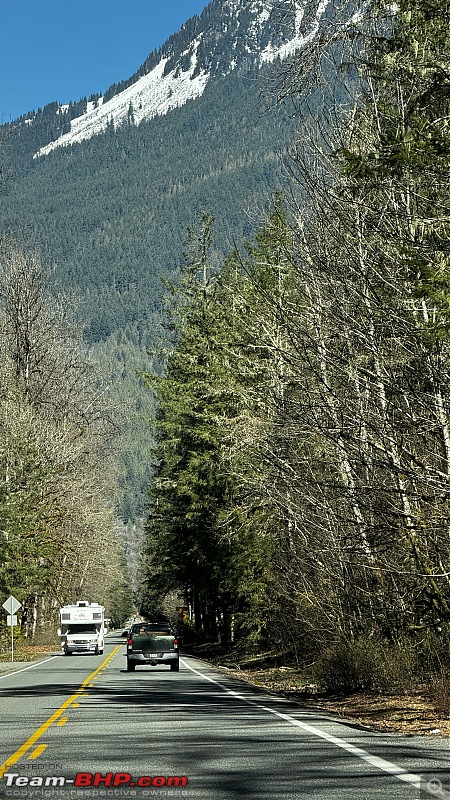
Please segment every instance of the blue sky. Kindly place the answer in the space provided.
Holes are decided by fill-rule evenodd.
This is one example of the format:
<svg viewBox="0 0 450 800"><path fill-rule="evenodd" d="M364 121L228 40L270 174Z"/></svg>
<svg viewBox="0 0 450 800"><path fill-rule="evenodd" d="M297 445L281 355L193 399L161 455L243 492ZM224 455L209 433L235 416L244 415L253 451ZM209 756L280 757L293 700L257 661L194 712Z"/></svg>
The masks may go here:
<svg viewBox="0 0 450 800"><path fill-rule="evenodd" d="M1 20L0 73L0 124L54 101L66 103L97 92L103 93L111 84L129 77L135 72L152 50L158 47L190 17L201 12L208 4L208 0L99 0L79 0L75 3L58 0L7 0L2 5Z"/></svg>

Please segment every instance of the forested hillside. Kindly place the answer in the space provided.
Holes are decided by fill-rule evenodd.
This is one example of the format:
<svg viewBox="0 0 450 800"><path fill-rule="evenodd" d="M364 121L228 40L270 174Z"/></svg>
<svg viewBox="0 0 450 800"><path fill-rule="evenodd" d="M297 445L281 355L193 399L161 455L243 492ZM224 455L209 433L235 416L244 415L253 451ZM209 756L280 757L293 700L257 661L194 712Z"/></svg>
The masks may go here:
<svg viewBox="0 0 450 800"><path fill-rule="evenodd" d="M14 593L28 610L22 619L23 631L32 635L52 629L57 605L84 594L107 604L110 615L119 622L129 611L139 579L139 556L148 489L157 460L153 447L156 398L146 390L140 374L161 371L166 334L162 325L163 279L177 276L188 231L205 208L215 213L217 258L221 259L233 242L242 243L279 183L283 167L280 156L287 146L293 126L289 110L268 105L262 98L277 71L260 65L261 46L282 44L294 34L294 16L290 13L279 31L259 7L215 2L202 15L202 45L197 40L200 22L194 18L157 53L151 54L138 73L106 93L61 107L57 102L1 127L0 237L2 244L1 340L3 371L0 557L2 594ZM198 69L208 67L210 80L202 97L138 125L131 107L127 125L119 127L112 122L105 134L37 157L43 146L69 132L72 124L90 108L108 102L155 66L163 53L174 89L195 56ZM10 287L17 300L26 291L26 270L40 290L29 298L29 319L19 304L10 309ZM68 354L78 352L73 365L62 358L65 346ZM89 375L86 389L81 377Z"/></svg>
<svg viewBox="0 0 450 800"><path fill-rule="evenodd" d="M234 73L207 88L204 96L162 118L136 126L131 126L34 160L26 173L6 183L0 203L1 232L10 232L23 241L37 246L47 261L58 265L58 275L66 287L78 291L83 300L82 311L87 323L89 342L104 340L115 330L134 323L147 333L160 324L162 279L176 270L180 264L187 229L205 208L217 215L218 229L217 247L224 253L234 240L241 242L250 233L252 221L245 213L248 206L264 208L281 175L280 153L287 145L293 124L287 112L266 108L259 95L266 85L264 75L251 71L239 76Z"/></svg>
<svg viewBox="0 0 450 800"><path fill-rule="evenodd" d="M262 1L230 4L216 0L205 9L200 18L193 18L157 52L151 54L135 75L110 88L102 98L98 95L62 107L55 103L1 128L3 175L0 197L0 235L9 235L29 251L37 248L46 264L55 265L54 284L74 292L86 342L96 346L96 357L110 376L112 392L120 403L128 395L120 469L121 494L118 511L124 521L141 519L145 511L146 491L152 472L151 437L146 437L145 420L153 414L153 400L144 394L137 373L157 369L161 338L163 280L178 274L187 232L205 210L215 215L215 247L220 260L233 245L242 245L269 206L272 193L283 183L286 171L284 160L297 124L291 102L276 105L274 98L279 92L281 61L315 30L326 7L312 3L304 13L284 2L268 9ZM117 125L112 120L106 133L37 157L45 145L70 131L72 121L81 119L91 107L106 105L152 71L164 59L164 76L172 75L173 91L195 63L191 79L206 71L209 77L203 94L166 114L136 124L137 109L130 108L127 124ZM312 117L318 102L334 96L333 76L309 101Z"/></svg>
<svg viewBox="0 0 450 800"><path fill-rule="evenodd" d="M261 216L282 177L282 151L286 149L294 126L288 111L267 106L260 94L270 89L270 72L248 71L239 75L234 73L209 86L203 96L168 115L137 126L129 126L29 162L27 169L7 173L0 199L0 233L11 235L26 248L37 248L47 264L56 265L54 282L76 295L79 315L85 326L84 339L90 344L97 344L96 355L108 372L119 403L128 393L127 412L122 422L126 431L121 457L122 493L118 510L124 521L140 519L145 511L146 491L152 472L151 452L142 450L146 437L145 421L154 411L148 396L144 397L137 373L153 369L161 336L163 280L175 275L182 261L187 231L206 208L217 216L216 248L222 257L234 241L241 244L251 231L254 219Z"/></svg>

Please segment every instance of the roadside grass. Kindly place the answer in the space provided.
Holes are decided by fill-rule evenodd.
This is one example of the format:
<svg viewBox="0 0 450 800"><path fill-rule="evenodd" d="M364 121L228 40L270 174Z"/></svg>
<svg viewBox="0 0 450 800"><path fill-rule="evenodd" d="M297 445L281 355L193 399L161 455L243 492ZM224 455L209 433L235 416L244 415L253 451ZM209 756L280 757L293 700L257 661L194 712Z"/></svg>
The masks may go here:
<svg viewBox="0 0 450 800"><path fill-rule="evenodd" d="M21 662L31 662L58 653L62 650L59 645L52 644L27 644L23 642L14 642L14 661ZM0 650L0 662L11 662L11 652L10 645L3 643Z"/></svg>
<svg viewBox="0 0 450 800"><path fill-rule="evenodd" d="M333 691L318 682L316 665L312 663L299 667L291 655L272 651L251 655L237 651L223 652L218 645L210 644L188 647L189 653L208 662L223 674L236 678L258 688L287 699L307 709L316 710L374 731L412 735L431 735L450 736L450 673L442 669L425 682L413 681L409 673L403 688L396 673L392 689L348 689L344 691Z"/></svg>

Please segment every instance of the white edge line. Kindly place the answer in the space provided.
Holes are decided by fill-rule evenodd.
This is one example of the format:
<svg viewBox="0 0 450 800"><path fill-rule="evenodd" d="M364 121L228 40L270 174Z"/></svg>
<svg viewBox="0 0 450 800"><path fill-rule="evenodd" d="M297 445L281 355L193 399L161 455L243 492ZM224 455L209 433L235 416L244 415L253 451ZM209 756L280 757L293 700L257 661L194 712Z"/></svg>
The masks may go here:
<svg viewBox="0 0 450 800"><path fill-rule="evenodd" d="M49 662L55 658L59 657L60 653L54 656L47 659L34 662L29 666L18 670L6 672L6 673L0 676L0 680L9 676L18 674L22 672L30 669L38 665Z"/></svg>
<svg viewBox="0 0 450 800"><path fill-rule="evenodd" d="M319 737L365 761L378 769L387 773L425 792L431 796L436 797L436 792L429 791L420 775L410 773L394 763L374 755L340 738L327 733L316 727L300 721L289 715L285 714L246 698L237 692L229 689L219 682L192 667L181 659L182 664L195 674L219 687L220 689L245 703L260 709L278 717L307 732Z"/></svg>

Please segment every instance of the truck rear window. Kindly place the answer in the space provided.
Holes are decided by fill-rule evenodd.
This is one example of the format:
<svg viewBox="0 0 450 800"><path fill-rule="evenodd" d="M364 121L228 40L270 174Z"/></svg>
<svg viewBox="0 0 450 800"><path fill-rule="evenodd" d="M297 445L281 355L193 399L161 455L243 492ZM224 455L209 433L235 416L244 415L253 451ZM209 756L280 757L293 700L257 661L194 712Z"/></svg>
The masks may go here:
<svg viewBox="0 0 450 800"><path fill-rule="evenodd" d="M133 625L132 630L132 634L152 634L171 635L172 633L169 626L164 623L145 623L141 624Z"/></svg>

